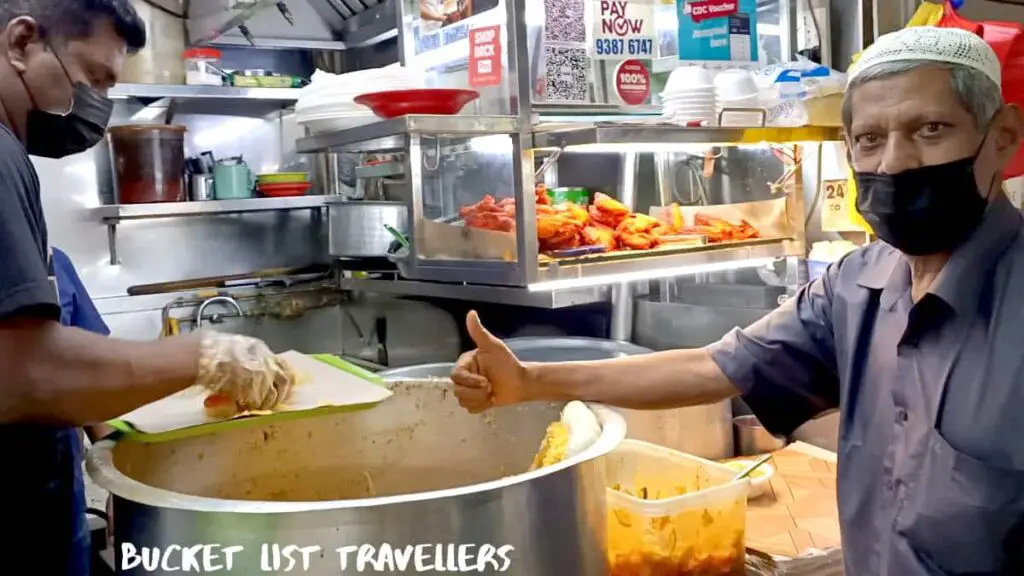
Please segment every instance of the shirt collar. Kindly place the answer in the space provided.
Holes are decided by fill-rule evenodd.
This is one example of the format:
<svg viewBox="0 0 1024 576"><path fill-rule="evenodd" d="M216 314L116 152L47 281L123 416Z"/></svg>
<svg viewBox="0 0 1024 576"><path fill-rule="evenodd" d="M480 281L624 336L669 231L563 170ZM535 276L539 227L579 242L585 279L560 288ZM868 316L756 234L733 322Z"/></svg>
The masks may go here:
<svg viewBox="0 0 1024 576"><path fill-rule="evenodd" d="M1006 249L1019 233L1022 223L1022 213L1001 193L988 209L978 229L951 256L929 292L945 301L959 314L968 313L976 309L982 287ZM889 310L910 288L909 264L898 250L890 249L863 270L857 281L858 285L871 289L882 290L880 305Z"/></svg>
<svg viewBox="0 0 1024 576"><path fill-rule="evenodd" d="M955 251L938 276L929 292L939 297L951 306L959 314L966 314L977 310L980 295L983 287L990 277L995 267L1008 247L1018 235L1021 228L1022 220L1021 212L1001 193L988 209L980 226L961 247Z"/></svg>

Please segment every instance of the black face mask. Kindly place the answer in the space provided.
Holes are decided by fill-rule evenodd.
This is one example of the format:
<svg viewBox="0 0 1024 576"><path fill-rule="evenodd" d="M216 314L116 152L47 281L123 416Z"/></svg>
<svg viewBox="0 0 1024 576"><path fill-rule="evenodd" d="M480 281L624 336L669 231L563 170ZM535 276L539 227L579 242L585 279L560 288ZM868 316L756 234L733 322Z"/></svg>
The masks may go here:
<svg viewBox="0 0 1024 576"><path fill-rule="evenodd" d="M959 247L980 224L988 205L987 193L983 196L979 194L974 168L978 153L971 156L944 164L925 166L894 174L855 172L857 187L857 208L879 238L907 255L918 256L949 252Z"/></svg>
<svg viewBox="0 0 1024 576"><path fill-rule="evenodd" d="M73 88L72 103L69 111L63 114L45 111L39 108L26 84L27 90L34 109L29 112L27 120L27 150L30 155L48 158L57 159L86 151L100 142L103 138L113 111L113 102L85 83L73 81L59 57L57 59Z"/></svg>

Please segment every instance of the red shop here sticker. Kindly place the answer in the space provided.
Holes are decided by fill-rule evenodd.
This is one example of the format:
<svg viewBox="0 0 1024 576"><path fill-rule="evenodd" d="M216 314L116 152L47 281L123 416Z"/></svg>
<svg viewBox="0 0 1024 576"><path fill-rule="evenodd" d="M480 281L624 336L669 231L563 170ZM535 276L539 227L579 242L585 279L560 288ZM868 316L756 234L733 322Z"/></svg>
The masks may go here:
<svg viewBox="0 0 1024 576"><path fill-rule="evenodd" d="M639 60L632 59L621 62L615 72L615 86L618 97L627 105L635 106L643 104L649 97L651 90L651 78L647 67Z"/></svg>
<svg viewBox="0 0 1024 576"><path fill-rule="evenodd" d="M469 85L474 88L480 88L500 85L502 81L502 63L501 30L499 25L470 30Z"/></svg>

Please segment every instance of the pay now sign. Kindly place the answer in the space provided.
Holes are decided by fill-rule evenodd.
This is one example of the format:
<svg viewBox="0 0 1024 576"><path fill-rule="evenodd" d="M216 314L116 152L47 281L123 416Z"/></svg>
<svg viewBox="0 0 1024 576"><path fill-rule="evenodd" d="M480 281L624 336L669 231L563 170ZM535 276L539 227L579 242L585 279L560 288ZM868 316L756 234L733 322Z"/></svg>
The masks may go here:
<svg viewBox="0 0 1024 576"><path fill-rule="evenodd" d="M594 3L593 57L601 59L653 58L653 0L600 0Z"/></svg>

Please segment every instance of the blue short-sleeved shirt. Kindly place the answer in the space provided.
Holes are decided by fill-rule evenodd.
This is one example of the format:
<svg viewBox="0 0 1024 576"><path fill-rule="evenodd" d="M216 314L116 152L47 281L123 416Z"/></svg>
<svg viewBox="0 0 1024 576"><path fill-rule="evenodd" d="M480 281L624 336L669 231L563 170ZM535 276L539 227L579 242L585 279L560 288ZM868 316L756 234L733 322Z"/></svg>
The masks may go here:
<svg viewBox="0 0 1024 576"><path fill-rule="evenodd" d="M979 229L951 257L926 296L913 304L909 265L901 253L880 241L848 255L774 312L744 330L734 330L708 350L767 428L786 435L819 413L837 407L840 412L838 495L846 570L849 576L1024 574L1024 242L1022 214L1002 196L990 206Z"/></svg>

